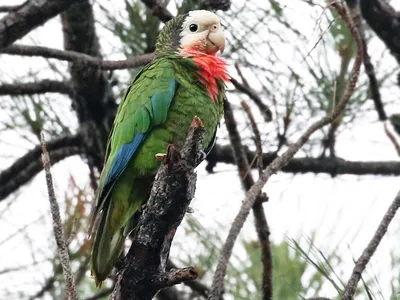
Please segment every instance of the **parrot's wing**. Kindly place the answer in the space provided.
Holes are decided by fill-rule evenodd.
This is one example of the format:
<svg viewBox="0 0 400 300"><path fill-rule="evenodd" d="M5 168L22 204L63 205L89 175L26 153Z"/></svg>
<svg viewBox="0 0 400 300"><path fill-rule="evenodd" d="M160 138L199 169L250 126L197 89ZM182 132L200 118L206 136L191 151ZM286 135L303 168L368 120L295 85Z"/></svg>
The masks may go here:
<svg viewBox="0 0 400 300"><path fill-rule="evenodd" d="M118 110L109 139L107 148L106 161L100 179L97 197L92 217L92 225L89 231L90 232L99 212L107 205L107 197L116 181L126 168L130 160L151 131L156 126L165 122L170 105L174 97L177 84L174 70L171 65L167 60L158 60L147 66L138 74L129 88L123 100L119 106Z"/></svg>

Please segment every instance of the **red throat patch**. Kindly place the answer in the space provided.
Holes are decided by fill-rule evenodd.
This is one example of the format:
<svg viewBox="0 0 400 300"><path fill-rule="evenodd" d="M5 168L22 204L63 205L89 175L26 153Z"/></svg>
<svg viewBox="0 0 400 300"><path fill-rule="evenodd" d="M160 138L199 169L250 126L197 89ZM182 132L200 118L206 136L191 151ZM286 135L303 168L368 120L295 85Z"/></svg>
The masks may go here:
<svg viewBox="0 0 400 300"><path fill-rule="evenodd" d="M228 64L222 59L215 55L210 55L199 51L194 49L182 49L181 53L188 57L191 57L194 61L196 65L200 68L199 74L201 75L201 82L205 85L210 96L213 101L217 101L218 93L218 87L217 80L222 80L223 82L230 83L230 77L227 71Z"/></svg>

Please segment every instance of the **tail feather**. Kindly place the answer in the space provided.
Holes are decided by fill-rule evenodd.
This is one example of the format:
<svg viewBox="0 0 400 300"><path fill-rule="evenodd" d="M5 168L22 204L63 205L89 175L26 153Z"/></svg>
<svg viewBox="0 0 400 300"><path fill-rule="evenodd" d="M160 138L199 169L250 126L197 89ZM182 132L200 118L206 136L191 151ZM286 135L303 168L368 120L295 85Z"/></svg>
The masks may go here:
<svg viewBox="0 0 400 300"><path fill-rule="evenodd" d="M111 272L123 249L125 237L123 234L124 228L119 228L113 229L111 225L111 211L109 208L107 211L103 211L98 229L95 235L94 240L92 256L92 273L95 278L96 286L101 286L101 284L108 276Z"/></svg>

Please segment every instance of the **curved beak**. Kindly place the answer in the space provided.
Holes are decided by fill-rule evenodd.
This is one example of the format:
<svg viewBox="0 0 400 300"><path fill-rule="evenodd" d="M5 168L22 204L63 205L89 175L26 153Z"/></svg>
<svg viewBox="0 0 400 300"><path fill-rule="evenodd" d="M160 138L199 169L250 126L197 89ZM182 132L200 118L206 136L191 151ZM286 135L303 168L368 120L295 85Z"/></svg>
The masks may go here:
<svg viewBox="0 0 400 300"><path fill-rule="evenodd" d="M215 53L219 50L221 53L222 54L224 50L225 46L225 37L224 33L221 28L218 28L218 29L214 31L212 30L211 29L207 37L207 38L210 43L209 47L207 47L208 52L212 52Z"/></svg>

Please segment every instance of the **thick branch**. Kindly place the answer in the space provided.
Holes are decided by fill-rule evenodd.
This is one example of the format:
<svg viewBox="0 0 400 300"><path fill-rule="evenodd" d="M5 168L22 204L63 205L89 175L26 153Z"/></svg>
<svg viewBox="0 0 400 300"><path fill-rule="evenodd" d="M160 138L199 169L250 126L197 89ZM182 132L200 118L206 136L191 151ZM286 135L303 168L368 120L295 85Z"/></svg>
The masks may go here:
<svg viewBox="0 0 400 300"><path fill-rule="evenodd" d="M360 4L362 15L369 25L386 45L396 59L400 64L400 16L390 5L383 1L375 0L361 0Z"/></svg>
<svg viewBox="0 0 400 300"><path fill-rule="evenodd" d="M195 118L192 123L186 142L180 153L173 147L169 147L167 155L164 159L164 163L160 168L156 176L149 199L136 227L138 228L131 247L127 255L123 260L117 274L117 282L111 298L115 300L126 300L130 299L141 300L151 300L160 289L188 280L194 280L197 276L197 272L192 268L188 268L166 271L167 262L170 248L176 229L180 224L194 195L196 179L195 167L201 158L201 153L204 130L199 119Z"/></svg>
<svg viewBox="0 0 400 300"><path fill-rule="evenodd" d="M69 83L61 81L51 80L42 80L34 82L26 83L22 83L4 84L0 85L0 95L11 95L9 96L26 95L41 94L49 92L54 93L66 94L73 98L74 94L74 91L72 87Z"/></svg>
<svg viewBox="0 0 400 300"><path fill-rule="evenodd" d="M17 160L9 167L0 173L0 201L5 199L9 195L28 182L43 169L43 167L40 159L42 150L40 146L37 146ZM53 164L59 162L67 157L83 153L81 146L81 139L79 135L73 135L64 137L51 141L46 145Z"/></svg>
<svg viewBox="0 0 400 300"><path fill-rule="evenodd" d="M343 295L341 300L349 300L354 299L354 295L359 281L364 270L365 270L366 266L375 252L387 230L390 223L394 217L397 211L400 207L400 190L394 200L388 209L378 227L373 237L365 249L360 257L357 261Z"/></svg>
<svg viewBox="0 0 400 300"><path fill-rule="evenodd" d="M142 0L143 3L151 10L154 15L158 17L161 21L166 22L170 20L174 17L171 12L168 11L166 7L160 4L159 1L155 0Z"/></svg>
<svg viewBox="0 0 400 300"><path fill-rule="evenodd" d="M289 173L325 173L333 176L346 174L355 175L372 175L395 176L400 175L400 161L352 161L346 160L336 157L325 157L321 158L305 157L301 157L299 158L294 158L285 166L280 170ZM206 159L209 164L206 168L211 172L216 163L236 164L231 145L216 145ZM277 157L275 152L263 153L263 164L268 165ZM245 148L245 151L248 161L252 161L257 154L255 152ZM255 168L257 167L254 163L251 167Z"/></svg>
<svg viewBox="0 0 400 300"><path fill-rule="evenodd" d="M0 20L0 48L6 47L10 45L15 41L23 37L29 32L39 26L44 24L48 20L59 14L66 9L77 0L48 0L46 1L27 1L16 9L12 11Z"/></svg>
<svg viewBox="0 0 400 300"><path fill-rule="evenodd" d="M37 56L45 58L52 58L66 61L79 63L85 67L98 67L104 70L111 70L133 68L142 66L150 62L154 57L154 53L139 55L122 60L111 61L107 60L103 60L99 58L79 52L63 50L39 46L34 46L14 44L14 45L8 47L0 50L0 53L12 55L27 56Z"/></svg>
<svg viewBox="0 0 400 300"><path fill-rule="evenodd" d="M264 186L272 175L285 166L308 140L312 134L324 126L330 123L340 115L354 91L358 78L363 55L362 52L362 43L359 35L345 7L335 1L329 1L330 5L334 7L348 26L357 44L357 56L349 78L349 81L341 99L332 113L324 117L310 126L301 136L296 143L292 144L282 155L274 160L264 171L258 180L247 193L245 198L239 211L233 222L221 252L216 270L214 274L209 300L217 300L221 294L224 286L224 280L226 273L226 268L233 250L234 245L248 215L256 200L261 193Z"/></svg>
<svg viewBox="0 0 400 300"><path fill-rule="evenodd" d="M379 84L376 75L374 67L371 61L371 57L369 55L363 26L361 20L359 3L357 2L348 4L350 9L351 14L354 22L360 34L362 40L364 55L363 60L365 71L369 79L369 86L372 99L374 102L375 108L378 114L379 121L383 121L387 120L387 114L386 114L379 89Z"/></svg>

